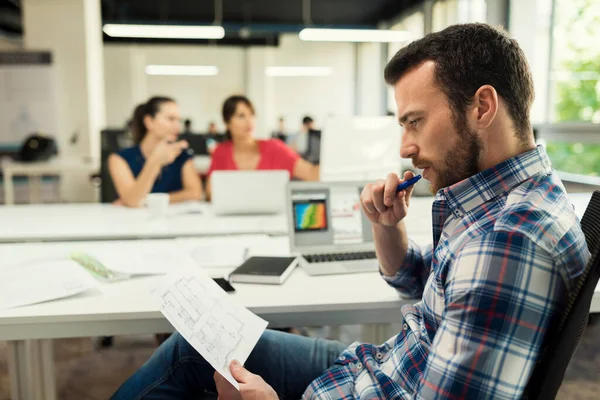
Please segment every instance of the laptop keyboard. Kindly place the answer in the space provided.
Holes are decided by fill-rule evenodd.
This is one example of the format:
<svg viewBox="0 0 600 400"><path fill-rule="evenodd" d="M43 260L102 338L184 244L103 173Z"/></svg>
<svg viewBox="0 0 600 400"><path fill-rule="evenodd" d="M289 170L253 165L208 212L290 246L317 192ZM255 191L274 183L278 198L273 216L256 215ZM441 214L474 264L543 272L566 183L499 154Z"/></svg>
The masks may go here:
<svg viewBox="0 0 600 400"><path fill-rule="evenodd" d="M341 261L349 261L362 260L375 259L376 255L375 251L367 251L365 252L343 253L310 254L308 255L302 255L308 263L323 263Z"/></svg>

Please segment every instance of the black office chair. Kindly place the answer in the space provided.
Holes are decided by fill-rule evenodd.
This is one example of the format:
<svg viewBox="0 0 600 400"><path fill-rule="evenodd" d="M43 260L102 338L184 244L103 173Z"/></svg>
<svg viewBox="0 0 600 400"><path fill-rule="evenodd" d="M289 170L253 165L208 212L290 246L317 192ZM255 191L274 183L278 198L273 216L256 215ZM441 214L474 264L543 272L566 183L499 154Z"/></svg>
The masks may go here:
<svg viewBox="0 0 600 400"><path fill-rule="evenodd" d="M303 156L304 159L316 165L320 165L320 159L321 137L321 130L314 130L310 129L308 133L308 140L307 149Z"/></svg>
<svg viewBox="0 0 600 400"><path fill-rule="evenodd" d="M591 301L596 287L600 278L600 191L595 191L582 219L581 224L588 248L592 256L585 270L576 283L574 292L568 302L562 317L548 337L544 346L545 350L535 368L526 389L526 398L532 399L547 400L555 399L570 361L588 324Z"/></svg>
<svg viewBox="0 0 600 400"><path fill-rule="evenodd" d="M118 196L108 168L108 158L110 154L128 146L132 144L131 140L128 138L125 130L113 129L106 129L101 132L101 144L100 167L100 171L99 175L94 176L93 179L98 179L100 186L100 202L105 203L110 203L116 200Z"/></svg>

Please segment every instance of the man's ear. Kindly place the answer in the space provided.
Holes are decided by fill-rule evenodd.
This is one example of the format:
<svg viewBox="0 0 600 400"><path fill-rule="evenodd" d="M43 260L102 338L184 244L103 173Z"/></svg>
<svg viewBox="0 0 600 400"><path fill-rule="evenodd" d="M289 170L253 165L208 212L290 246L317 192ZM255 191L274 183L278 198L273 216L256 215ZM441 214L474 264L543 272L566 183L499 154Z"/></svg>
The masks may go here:
<svg viewBox="0 0 600 400"><path fill-rule="evenodd" d="M498 111L499 103L498 95L494 87L490 85L483 85L476 92L473 99L473 107L476 112L476 122L478 130L488 128L494 120Z"/></svg>

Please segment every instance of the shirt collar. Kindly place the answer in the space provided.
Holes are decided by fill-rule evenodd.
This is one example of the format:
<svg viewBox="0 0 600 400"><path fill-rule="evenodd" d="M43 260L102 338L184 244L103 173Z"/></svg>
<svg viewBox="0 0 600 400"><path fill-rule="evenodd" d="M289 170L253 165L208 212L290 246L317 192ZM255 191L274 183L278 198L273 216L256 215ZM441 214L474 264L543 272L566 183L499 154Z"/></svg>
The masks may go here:
<svg viewBox="0 0 600 400"><path fill-rule="evenodd" d="M465 214L494 198L507 193L517 185L529 178L540 173L548 174L552 172L551 163L545 151L541 145L536 148L499 163L493 167L474 175L455 184L439 190L436 195L436 200L445 199L449 208L460 218Z"/></svg>

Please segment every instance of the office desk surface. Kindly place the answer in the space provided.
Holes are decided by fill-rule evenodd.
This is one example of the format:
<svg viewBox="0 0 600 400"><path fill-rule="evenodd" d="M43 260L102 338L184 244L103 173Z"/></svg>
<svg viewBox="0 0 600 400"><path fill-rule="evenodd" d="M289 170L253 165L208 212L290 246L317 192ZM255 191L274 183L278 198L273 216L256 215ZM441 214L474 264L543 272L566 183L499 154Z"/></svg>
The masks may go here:
<svg viewBox="0 0 600 400"><path fill-rule="evenodd" d="M238 216L215 216L212 212L210 204L197 202L172 205L166 218L151 219L146 209L134 209L106 204L63 204L41 205L21 205L0 207L0 242L35 241L87 240L142 239L155 239L185 236L197 236L262 233L273 234L284 234L287 230L287 223L283 215Z"/></svg>
<svg viewBox="0 0 600 400"><path fill-rule="evenodd" d="M146 209L134 209L108 204L62 204L0 206L0 242L42 241L107 240L130 239L162 239L189 236L201 236L255 234L283 235L287 233L287 219L283 214L273 215L215 216L209 203L196 202L171 205L168 214L165 218L151 220ZM407 221L409 232L420 233L431 233L431 208L432 198L414 198Z"/></svg>
<svg viewBox="0 0 600 400"><path fill-rule="evenodd" d="M298 267L283 285L235 284L236 292L231 295L238 298L244 305L276 326L323 325L396 322L401 320L400 308L401 304L414 303L414 299L402 299L397 292L386 284L376 272L368 273L311 277ZM112 283L98 283L98 289L70 298L29 306L0 311L0 340L15 340L103 335L154 333L172 329L160 313L149 293L154 284L160 281L161 276L135 277L130 280ZM141 241L135 240L104 242L73 242L1 244L2 264L0 268L12 268L21 263L34 259L60 257L79 250L109 249L112 254L133 252L151 243L155 252L163 248L185 253L197 246L217 246L233 240L243 241L253 254L270 255L289 255L289 242L286 236L272 237L265 235L247 235L238 237L194 238L166 240ZM213 277L226 276L232 268L213 268L205 270ZM591 312L600 312L600 285L596 290L591 307ZM418 244L424 245L430 242L430 235L412 235ZM346 290L359 287L363 290Z"/></svg>
<svg viewBox="0 0 600 400"><path fill-rule="evenodd" d="M283 235L287 233L287 218L283 215L215 216L209 203L191 202L171 206L167 217L160 219L151 219L145 209L134 209L106 204L64 204L0 206L0 242L88 240L150 239L160 239L189 236L201 236L255 234ZM412 201L409 214L406 220L407 230L414 235L428 235L431 239L431 211L432 197L414 197ZM592 193L569 194L577 214L581 217Z"/></svg>
<svg viewBox="0 0 600 400"><path fill-rule="evenodd" d="M397 322L401 320L400 306L410 301L401 299L397 291L386 284L377 272L369 273L315 277L308 276L302 269L297 268L283 285L233 284L237 291L231 295L251 310L269 321L272 326L297 326L306 325ZM75 297L29 306L0 311L0 340L46 339L53 338L104 335L153 333L172 329L159 311L149 292L154 285L161 280L161 276L136 277L126 281L98 284L98 288ZM10 268L20 261L29 260L33 257L55 257L75 250L106 246L106 242L72 243L0 244L0 251L3 255L3 268ZM252 249L260 249L262 254L280 255L289 253L288 237L270 237L264 236L246 239ZM153 240L157 249L163 246L189 251L191 245L198 245L209 239ZM135 247L143 245L147 241L115 241L110 244L111 252L134 251ZM226 276L232 268L205 269L212 277ZM345 290L350 287L362 287L366 290Z"/></svg>

